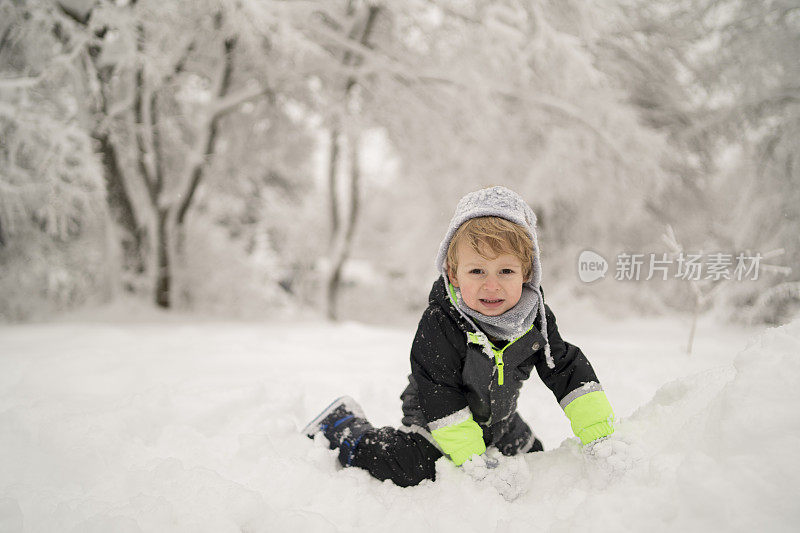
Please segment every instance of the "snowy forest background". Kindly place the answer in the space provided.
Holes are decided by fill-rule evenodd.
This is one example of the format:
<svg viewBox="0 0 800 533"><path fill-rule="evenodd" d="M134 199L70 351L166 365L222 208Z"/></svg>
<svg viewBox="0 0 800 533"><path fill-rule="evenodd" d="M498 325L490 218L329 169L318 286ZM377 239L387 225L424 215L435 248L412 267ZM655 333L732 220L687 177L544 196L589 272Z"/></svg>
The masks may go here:
<svg viewBox="0 0 800 533"><path fill-rule="evenodd" d="M310 311L337 318L384 322L419 315L434 276L433 255L459 197L482 186L503 184L523 194L539 216L545 285L595 300L616 311L712 310L727 318L754 323L782 323L799 308L800 260L800 4L796 1L685 0L527 1L196 0L192 1L0 0L0 320L35 321L71 308L131 297L162 307L244 317L284 315ZM763 253L776 268L763 268L758 281L580 282L576 273L577 254L589 248L610 259L622 251L673 252L663 237L670 227L683 250Z"/></svg>

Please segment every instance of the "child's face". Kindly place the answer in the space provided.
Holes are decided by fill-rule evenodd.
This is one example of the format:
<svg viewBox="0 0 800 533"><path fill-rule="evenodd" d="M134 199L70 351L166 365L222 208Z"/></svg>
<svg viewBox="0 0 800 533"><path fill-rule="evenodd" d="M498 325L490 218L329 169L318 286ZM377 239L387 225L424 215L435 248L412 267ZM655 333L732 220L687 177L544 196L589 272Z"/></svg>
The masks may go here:
<svg viewBox="0 0 800 533"><path fill-rule="evenodd" d="M459 244L456 249L458 267L456 272L448 271L450 282L456 287L460 288L462 297L467 306L476 311L488 316L496 316L500 315L517 304L521 296L524 281L522 265L520 259L510 254L503 254L491 259L484 258L470 246L464 246Z"/></svg>

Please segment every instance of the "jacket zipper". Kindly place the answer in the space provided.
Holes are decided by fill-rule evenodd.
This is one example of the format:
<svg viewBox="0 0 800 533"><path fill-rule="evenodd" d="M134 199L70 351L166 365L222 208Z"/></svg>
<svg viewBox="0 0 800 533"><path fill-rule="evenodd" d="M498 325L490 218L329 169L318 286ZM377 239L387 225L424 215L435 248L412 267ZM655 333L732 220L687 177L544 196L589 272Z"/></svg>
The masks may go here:
<svg viewBox="0 0 800 533"><path fill-rule="evenodd" d="M532 324L523 334L509 342L500 350L495 349L490 340L489 345L491 350L494 355L495 365L497 370L498 380L498 386L503 386L504 382L504 366L503 355L504 351L521 338L529 331L533 328ZM476 332L467 332L468 342L473 343L478 345L482 345L480 337Z"/></svg>
<svg viewBox="0 0 800 533"><path fill-rule="evenodd" d="M502 358L503 352L502 350L498 352L493 350L495 355L495 361L498 372L498 385L501 386L504 384L504 363Z"/></svg>

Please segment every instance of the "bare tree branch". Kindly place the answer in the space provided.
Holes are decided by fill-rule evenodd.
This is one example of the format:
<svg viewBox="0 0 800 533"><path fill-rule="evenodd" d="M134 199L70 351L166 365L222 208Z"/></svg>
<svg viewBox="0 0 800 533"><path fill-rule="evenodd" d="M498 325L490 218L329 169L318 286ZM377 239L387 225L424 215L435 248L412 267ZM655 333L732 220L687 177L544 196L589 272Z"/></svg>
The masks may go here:
<svg viewBox="0 0 800 533"><path fill-rule="evenodd" d="M217 110L211 117L203 131L200 140L196 146L190 162L190 168L188 174L188 178L185 183L176 212L176 220L179 225L183 224L187 213L202 177L206 162L214 152L219 128L219 123L223 114ZM230 88L233 69L233 57L236 46L236 38L231 37L224 41L223 64L217 80L216 98L225 99Z"/></svg>
<svg viewBox="0 0 800 533"><path fill-rule="evenodd" d="M189 57L194 50L196 45L195 39L189 39L184 51L175 62L173 68L160 80L159 86L164 86L170 84L179 74L183 72Z"/></svg>
<svg viewBox="0 0 800 533"><path fill-rule="evenodd" d="M244 89L236 93L225 96L214 103L211 107L210 115L213 119L217 119L233 111L244 103L255 100L266 95L272 103L275 101L275 94L271 88L253 88L251 89Z"/></svg>
<svg viewBox="0 0 800 533"><path fill-rule="evenodd" d="M144 182L152 205L156 206L158 202L158 194L153 177L155 172L151 169L150 152L145 134L145 126L146 122L144 105L145 95L144 67L139 65L134 76L135 80L134 115L135 136L136 144L136 157L137 167Z"/></svg>

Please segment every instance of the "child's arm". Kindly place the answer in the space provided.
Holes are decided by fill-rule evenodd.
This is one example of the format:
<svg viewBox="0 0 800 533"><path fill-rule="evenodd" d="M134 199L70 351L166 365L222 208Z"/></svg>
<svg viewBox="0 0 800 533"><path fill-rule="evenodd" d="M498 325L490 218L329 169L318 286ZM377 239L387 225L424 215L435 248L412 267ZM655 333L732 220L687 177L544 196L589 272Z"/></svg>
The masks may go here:
<svg viewBox="0 0 800 533"><path fill-rule="evenodd" d="M482 454L486 450L481 427L474 421L465 396L461 388L461 355L466 348L464 337L455 334L453 327L440 309L434 307L426 310L420 322L411 350L411 370L417 385L420 405L432 435L442 450L456 465L460 465L474 454Z"/></svg>
<svg viewBox="0 0 800 533"><path fill-rule="evenodd" d="M549 306L545 305L547 321L548 337L555 368L549 368L543 356L536 366L541 379L552 391L571 423L574 433L584 445L613 433L613 411L592 367L588 360L579 348L564 341L559 334L555 317Z"/></svg>

